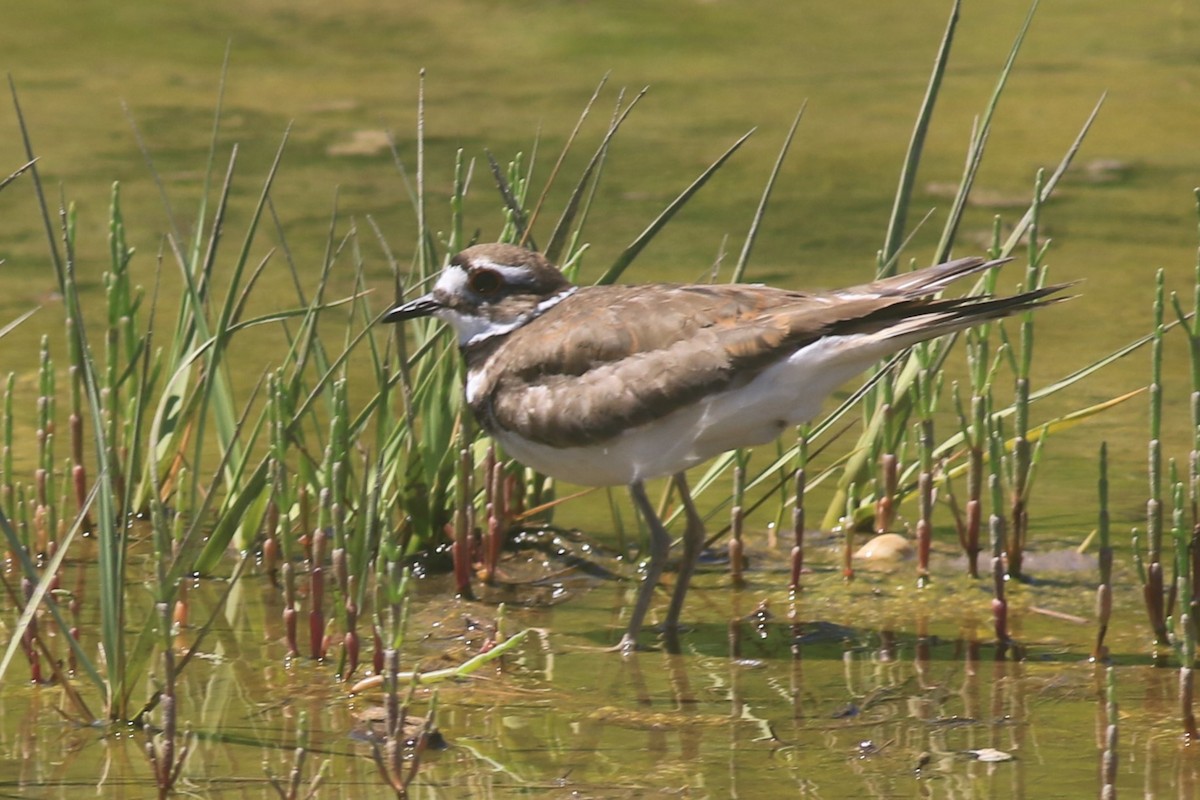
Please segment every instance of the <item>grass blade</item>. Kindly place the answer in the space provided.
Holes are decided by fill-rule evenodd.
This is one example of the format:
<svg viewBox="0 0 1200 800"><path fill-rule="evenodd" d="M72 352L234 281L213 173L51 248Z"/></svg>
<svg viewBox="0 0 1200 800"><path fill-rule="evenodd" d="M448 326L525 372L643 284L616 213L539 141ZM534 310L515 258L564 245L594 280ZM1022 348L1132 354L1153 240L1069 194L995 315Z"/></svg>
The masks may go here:
<svg viewBox="0 0 1200 800"><path fill-rule="evenodd" d="M596 283L600 285L610 284L616 281L629 265L653 238L687 202L712 176L754 133L753 129L737 140L712 164L699 176L654 219L650 224L618 257Z"/></svg>
<svg viewBox="0 0 1200 800"><path fill-rule="evenodd" d="M902 168L880 260L882 267L879 277L893 273L900 246L905 237L904 230L916 176L936 101L948 61L961 6L961 0L955 0L934 64L924 98L919 111Z"/></svg>
<svg viewBox="0 0 1200 800"><path fill-rule="evenodd" d="M806 107L806 102L800 108L786 136L763 191L732 276L731 282L738 283L742 281L759 228L764 217L770 196L796 132Z"/></svg>

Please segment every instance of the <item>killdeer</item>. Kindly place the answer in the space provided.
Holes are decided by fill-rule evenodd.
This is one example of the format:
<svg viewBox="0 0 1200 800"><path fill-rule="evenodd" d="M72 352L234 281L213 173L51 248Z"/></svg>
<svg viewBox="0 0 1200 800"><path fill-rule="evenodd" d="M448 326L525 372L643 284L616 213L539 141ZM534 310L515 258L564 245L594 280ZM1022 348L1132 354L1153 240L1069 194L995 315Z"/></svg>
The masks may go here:
<svg viewBox="0 0 1200 800"><path fill-rule="evenodd" d="M432 315L454 327L466 366L465 399L481 426L517 460L551 477L580 485L626 485L650 532L650 558L621 647L633 648L668 556L670 538L645 493L644 480L672 475L683 500L687 521L682 562L664 624L674 632L704 534L683 471L721 452L771 442L785 430L816 417L825 398L847 380L893 352L928 339L1050 303L1058 285L1004 297L937 297L950 283L1004 262L966 258L841 290L811 294L759 285L695 285L575 286L544 256L512 244L474 245L453 257L430 293L391 308L382 319L397 321Z"/></svg>

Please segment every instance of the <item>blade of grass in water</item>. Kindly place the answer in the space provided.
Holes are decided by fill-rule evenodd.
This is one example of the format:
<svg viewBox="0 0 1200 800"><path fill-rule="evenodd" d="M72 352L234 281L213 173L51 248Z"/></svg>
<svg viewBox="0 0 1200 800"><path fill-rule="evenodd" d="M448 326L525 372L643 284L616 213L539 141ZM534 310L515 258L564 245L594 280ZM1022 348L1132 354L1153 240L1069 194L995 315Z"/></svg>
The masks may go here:
<svg viewBox="0 0 1200 800"><path fill-rule="evenodd" d="M806 104L799 109L787 134L764 188L733 272L731 283L742 283L759 228L764 218L771 194L804 113Z"/></svg>
<svg viewBox="0 0 1200 800"><path fill-rule="evenodd" d="M751 130L738 139L712 164L673 200L621 254L597 282L598 286L614 283L629 265L654 237L674 216L707 182L748 139L755 131Z"/></svg>
<svg viewBox="0 0 1200 800"><path fill-rule="evenodd" d="M229 340L237 291L249 260L250 251L274 180L277 174L290 131L285 131L248 222L241 249L234 262L234 269L228 285L227 293L213 331L214 342L205 369L201 404L199 408L198 426L202 435L209 405L213 407L219 443L222 448L233 448L233 464L238 465L242 460L242 449L234 434L235 420L232 391L223 363ZM222 195L222 207L226 203L231 180L227 180ZM215 257L216 236L213 237L208 262ZM198 447L204 436L198 435ZM197 457L194 463L200 464L201 460ZM235 491L235 487L230 486L229 491Z"/></svg>
<svg viewBox="0 0 1200 800"><path fill-rule="evenodd" d="M981 121L974 127L972 139L969 146L966 166L934 256L934 264L949 259L970 193L983 158L996 110L1037 10L1039 0L1034 0L1030 5L1024 21L1013 42L992 94L985 108Z"/></svg>
<svg viewBox="0 0 1200 800"><path fill-rule="evenodd" d="M619 107L602 140L583 171L552 232L545 251L546 257L554 263L560 263L561 256L567 249L569 232L578 214L590 182L594 190L596 184L591 180L593 175L597 175L609 150L609 145L625 120L648 90L643 88L628 105L621 109Z"/></svg>
<svg viewBox="0 0 1200 800"><path fill-rule="evenodd" d="M912 134L902 168L880 260L881 268L878 278L893 273L901 244L905 237L904 230L917 171L924 148L924 144L949 57L959 16L961 1L955 0L935 61L934 65Z"/></svg>

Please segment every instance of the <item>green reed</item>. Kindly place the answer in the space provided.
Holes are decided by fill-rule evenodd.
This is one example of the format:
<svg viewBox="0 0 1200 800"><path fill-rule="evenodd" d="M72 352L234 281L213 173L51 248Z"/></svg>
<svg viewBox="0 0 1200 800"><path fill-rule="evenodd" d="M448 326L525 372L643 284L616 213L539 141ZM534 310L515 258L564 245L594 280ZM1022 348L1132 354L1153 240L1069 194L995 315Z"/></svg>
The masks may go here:
<svg viewBox="0 0 1200 800"><path fill-rule="evenodd" d="M1113 610L1113 590L1112 581L1113 549L1111 545L1109 499L1108 458L1107 442L1102 442L1099 450L1098 507L1098 549L1099 583L1096 596L1097 635L1092 654L1092 660L1098 663L1106 657L1107 651L1104 644Z"/></svg>
<svg viewBox="0 0 1200 800"><path fill-rule="evenodd" d="M1179 603L1187 603L1193 628L1200 626L1200 252L1199 250L1193 276L1192 297L1192 307L1190 312L1184 310L1176 294L1172 293L1171 299L1178 323L1188 341L1191 387L1189 403L1192 439L1188 460L1187 494L1189 509L1188 523L1191 529L1188 545L1190 556L1188 564L1192 578L1192 592L1187 595L1180 595ZM1196 190L1196 210L1200 216L1200 190Z"/></svg>
<svg viewBox="0 0 1200 800"><path fill-rule="evenodd" d="M1022 568L1029 524L1028 504L1032 483L1034 460L1029 434L1030 372L1032 365L1034 334L1033 312L1027 312L1020 318L1017 345L1009 350L1014 378L1014 436L1011 467L1009 474L1010 491L1010 528L1007 551L1007 568L1010 575L1019 578L1023 576ZM1022 288L1028 291L1045 285L1045 271L1041 265L1046 252L1039 239L1039 230L1044 180L1044 173L1039 169L1035 184L1028 235L1028 261Z"/></svg>
<svg viewBox="0 0 1200 800"><path fill-rule="evenodd" d="M37 400L37 428L36 432L37 458L34 481L36 504L34 511L34 528L32 540L25 543L39 553L46 554L55 535L57 509L51 498L51 488L56 470L54 452L56 420L56 387L54 363L50 355L49 336L43 336L40 349L38 374L39 394Z"/></svg>
<svg viewBox="0 0 1200 800"><path fill-rule="evenodd" d="M14 477L14 465L13 432L14 428L13 399L15 373L9 372L5 378L2 411L3 416L0 420L0 466L4 475L0 480L0 509L10 518L15 517L16 491Z"/></svg>
<svg viewBox="0 0 1200 800"><path fill-rule="evenodd" d="M967 472L965 508L960 510L952 490L949 494L960 546L966 558L967 574L973 578L979 577L978 558L982 548L980 543L985 475L985 450L987 423L986 412L990 399L990 383L977 383L972 368L972 393L969 412L965 409L957 382L953 385L952 394L957 416L960 434L966 445ZM967 338L968 364L978 361L979 348L978 341L987 334L970 331ZM952 485L948 480L945 485L950 489ZM971 353L977 354L973 360Z"/></svg>
<svg viewBox="0 0 1200 800"><path fill-rule="evenodd" d="M793 492L792 545L790 553L790 571L789 590L793 598L800 589L802 572L804 563L804 539L806 523L806 508L805 499L808 481L808 443L809 425L801 425L798 431L796 449L796 463Z"/></svg>
<svg viewBox="0 0 1200 800"><path fill-rule="evenodd" d="M1133 555L1140 579L1156 647L1163 648L1170 646L1167 624L1166 593L1162 550L1164 521L1161 430L1162 422L1162 368L1164 327L1164 277L1161 268L1156 275L1153 310L1151 358L1151 381L1149 385L1149 412L1148 475L1149 497L1146 507L1146 533L1143 554L1142 538L1135 527L1133 534Z"/></svg>
<svg viewBox="0 0 1200 800"><path fill-rule="evenodd" d="M1179 699L1180 720L1186 740L1193 742L1200 738L1194 710L1196 649L1200 626L1200 513L1197 509L1200 479L1200 329L1200 258L1199 254L1193 275L1191 312L1185 311L1176 293L1172 292L1171 299L1177 323L1187 338L1191 381L1189 400L1191 437L1186 480L1180 479L1173 457L1169 462L1168 484L1171 490L1170 536L1174 551L1173 576L1166 604L1164 626L1180 666ZM1161 487L1161 468L1155 461L1161 459L1162 387L1161 376L1163 317L1163 277L1159 270L1155 297L1155 348L1152 360L1150 474L1152 495L1148 508L1148 527L1157 510L1160 524L1164 510L1161 505L1155 506L1155 490ZM1154 564L1152 559L1149 574L1143 567L1139 571L1146 575L1144 589L1152 621L1157 622L1156 612L1162 595L1153 594ZM1200 213L1200 190L1196 190L1197 209Z"/></svg>
<svg viewBox="0 0 1200 800"><path fill-rule="evenodd" d="M1101 800L1117 800L1116 784L1119 762L1119 707L1117 697L1116 668L1110 665L1105 669L1104 704L1104 718L1103 749L1101 761Z"/></svg>
<svg viewBox="0 0 1200 800"><path fill-rule="evenodd" d="M932 522L934 503L935 436L934 417L941 388L940 374L931 368L929 346L923 342L914 348L914 355L920 367L915 385L917 414L918 418L916 436L920 472L918 478L918 516L916 524L918 586L926 586L931 579L929 564L933 532Z"/></svg>
<svg viewBox="0 0 1200 800"><path fill-rule="evenodd" d="M986 476L985 466L988 430L988 409L992 403L992 386L1002 351L996 352L994 358L990 341L991 323L984 323L965 332L965 354L971 393L968 411L964 406L956 383L953 388L953 398L960 434L966 449L966 504L961 514L955 506L955 522L961 548L966 556L968 576L978 578L978 558L982 548L980 537L983 515L983 493ZM997 258L1000 253L1001 220L998 216L993 219L993 242L988 257ZM983 276L982 289L984 294L994 294L998 275L998 270L991 270Z"/></svg>
<svg viewBox="0 0 1200 800"><path fill-rule="evenodd" d="M1183 482L1178 480L1173 459L1171 464L1172 510L1170 531L1175 553L1173 595L1175 602L1174 619L1169 622L1171 629L1171 642L1180 665L1179 692L1180 717L1185 736L1192 742L1200 740L1200 730L1197 726L1194 708L1195 683L1194 677L1197 637L1195 611L1192 600L1195 577L1192 570L1194 556L1192 548L1193 540L1193 529L1185 520L1185 487Z"/></svg>
<svg viewBox="0 0 1200 800"><path fill-rule="evenodd" d="M900 458L895 452L897 440L890 398L885 396L880 412L884 418L882 439L878 441L878 449L887 451L878 455L879 466L875 490L876 499L874 529L877 534L891 532L895 527L898 510L897 505L900 499L898 495ZM882 386L886 387L890 385L885 381Z"/></svg>
<svg viewBox="0 0 1200 800"><path fill-rule="evenodd" d="M1008 622L1008 604L1006 590L1007 571L1004 561L1008 534L1001 475L1003 470L1002 437L994 431L989 437L989 461L990 471L988 482L992 511L989 518L989 539L991 554L991 571L993 594L992 604L993 626L999 655L1003 655L1010 641Z"/></svg>

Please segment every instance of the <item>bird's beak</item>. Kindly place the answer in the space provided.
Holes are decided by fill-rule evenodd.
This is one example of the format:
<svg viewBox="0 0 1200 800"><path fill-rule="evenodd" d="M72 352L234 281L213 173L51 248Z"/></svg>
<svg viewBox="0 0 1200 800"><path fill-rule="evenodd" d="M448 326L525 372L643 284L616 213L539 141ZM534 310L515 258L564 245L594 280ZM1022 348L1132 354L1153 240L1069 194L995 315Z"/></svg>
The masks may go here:
<svg viewBox="0 0 1200 800"><path fill-rule="evenodd" d="M382 318L382 322L397 322L431 315L444 307L431 293L414 299L390 309Z"/></svg>

